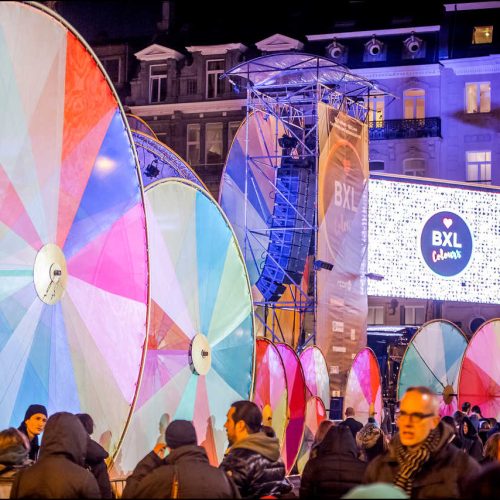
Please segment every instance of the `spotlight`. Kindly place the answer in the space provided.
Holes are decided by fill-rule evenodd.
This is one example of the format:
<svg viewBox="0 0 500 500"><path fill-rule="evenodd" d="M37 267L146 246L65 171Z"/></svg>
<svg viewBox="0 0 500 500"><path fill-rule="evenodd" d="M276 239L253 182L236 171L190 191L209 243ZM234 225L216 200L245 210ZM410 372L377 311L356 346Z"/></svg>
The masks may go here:
<svg viewBox="0 0 500 500"><path fill-rule="evenodd" d="M296 147L298 143L298 140L294 137L289 136L285 134L280 138L278 139L278 143L281 148L286 149L292 149Z"/></svg>
<svg viewBox="0 0 500 500"><path fill-rule="evenodd" d="M157 165L158 161L159 160L155 159L144 169L144 174L149 178L155 178L159 175L160 171Z"/></svg>
<svg viewBox="0 0 500 500"><path fill-rule="evenodd" d="M325 269L329 271L330 271L333 269L334 265L330 263L323 261L319 260L315 260L314 265L314 269L316 270Z"/></svg>

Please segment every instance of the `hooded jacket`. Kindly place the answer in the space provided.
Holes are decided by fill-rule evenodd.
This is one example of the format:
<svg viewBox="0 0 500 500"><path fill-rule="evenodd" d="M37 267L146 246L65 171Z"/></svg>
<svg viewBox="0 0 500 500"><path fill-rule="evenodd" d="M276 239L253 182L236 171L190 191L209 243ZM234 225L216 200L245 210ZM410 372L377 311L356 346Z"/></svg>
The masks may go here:
<svg viewBox="0 0 500 500"><path fill-rule="evenodd" d="M240 498L237 488L227 476L224 471L210 465L206 452L202 447L194 445L186 445L173 449L165 459L160 458L152 451L138 463L132 474L127 480L126 486L121 498L171 498L172 484L175 472L178 483L178 498Z"/></svg>
<svg viewBox="0 0 500 500"><path fill-rule="evenodd" d="M38 462L29 468L21 471L17 474L12 488L11 498L101 498L97 483L92 473L83 467L89 436L80 421L75 415L61 411L51 416L47 422L41 444Z"/></svg>
<svg viewBox="0 0 500 500"><path fill-rule="evenodd" d="M312 497L328 499L339 498L348 491L361 483L367 465L357 458L358 451L350 429L346 426L333 426L327 433L318 448L316 456L308 461L303 471L300 488L300 497L312 498Z"/></svg>
<svg viewBox="0 0 500 500"><path fill-rule="evenodd" d="M292 490L292 486L285 477L285 466L280 457L279 440L275 437L270 437L263 432L252 434L231 446L220 466L231 477L238 488L242 498L254 498L269 495L280 496Z"/></svg>
<svg viewBox="0 0 500 500"><path fill-rule="evenodd" d="M469 454L472 457L479 461L483 458L483 445L481 440L478 435L478 432L471 420L467 417L464 417L460 425L459 432L459 437L461 441L462 445L462 450ZM467 424L467 433L464 432L464 423Z"/></svg>
<svg viewBox="0 0 500 500"><path fill-rule="evenodd" d="M462 496L466 484L470 477L480 471L480 465L471 457L450 443L453 438L454 431L447 423L439 422L438 428L441 435L437 448L415 477L413 483L412 498L458 498ZM397 474L399 467L396 456L396 449L400 442L399 434L396 434L390 444L387 453L376 458L369 464L364 477L364 483L383 482L392 483Z"/></svg>
<svg viewBox="0 0 500 500"><path fill-rule="evenodd" d="M113 495L106 463L105 462L106 458L108 458L108 454L104 448L98 443L91 438L88 443L87 452L85 462L85 466L90 469L90 470L96 479L101 493L101 497L106 499L113 498Z"/></svg>

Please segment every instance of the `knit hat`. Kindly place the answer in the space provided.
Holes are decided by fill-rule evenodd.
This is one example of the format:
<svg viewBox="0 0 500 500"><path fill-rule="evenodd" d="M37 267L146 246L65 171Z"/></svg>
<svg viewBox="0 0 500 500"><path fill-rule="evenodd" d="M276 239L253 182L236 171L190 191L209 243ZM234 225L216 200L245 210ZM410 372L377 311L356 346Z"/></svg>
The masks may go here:
<svg viewBox="0 0 500 500"><path fill-rule="evenodd" d="M345 499L406 499L411 498L401 489L391 484L378 482L367 485L362 485L354 487L347 493L340 498Z"/></svg>
<svg viewBox="0 0 500 500"><path fill-rule="evenodd" d="M356 443L359 448L364 449L370 448L376 445L377 442L382 434L381 429L377 425L372 423L368 423L357 433L356 438Z"/></svg>
<svg viewBox="0 0 500 500"><path fill-rule="evenodd" d="M195 429L193 425L190 421L182 420L173 420L168 426L165 432L165 438L167 446L172 449L187 445L197 445L197 438Z"/></svg>
<svg viewBox="0 0 500 500"><path fill-rule="evenodd" d="M46 407L42 405L38 404L31 404L26 411L24 419L24 421L29 420L33 415L38 414L42 414L46 416L47 417L48 416Z"/></svg>

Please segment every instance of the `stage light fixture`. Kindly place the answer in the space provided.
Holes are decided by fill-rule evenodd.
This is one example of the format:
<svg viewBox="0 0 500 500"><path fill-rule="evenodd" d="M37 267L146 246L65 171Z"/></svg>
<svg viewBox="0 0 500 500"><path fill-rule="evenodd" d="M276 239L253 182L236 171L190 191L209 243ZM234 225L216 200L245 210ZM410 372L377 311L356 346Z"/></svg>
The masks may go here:
<svg viewBox="0 0 500 500"><path fill-rule="evenodd" d="M292 149L296 147L298 143L298 139L294 137L289 136L285 134L280 138L278 139L278 143L281 148L286 149Z"/></svg>
<svg viewBox="0 0 500 500"><path fill-rule="evenodd" d="M158 160L155 158L144 170L144 174L149 178L157 178L160 173L160 171L157 164L158 164Z"/></svg>

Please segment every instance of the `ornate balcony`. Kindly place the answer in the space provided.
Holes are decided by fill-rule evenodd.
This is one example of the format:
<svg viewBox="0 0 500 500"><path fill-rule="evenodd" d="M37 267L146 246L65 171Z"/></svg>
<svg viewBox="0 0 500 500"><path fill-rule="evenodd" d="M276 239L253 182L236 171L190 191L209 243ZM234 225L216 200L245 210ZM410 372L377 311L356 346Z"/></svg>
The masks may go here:
<svg viewBox="0 0 500 500"><path fill-rule="evenodd" d="M373 141L378 140L407 139L413 138L436 137L441 137L441 121L440 117L428 117L430 118L414 119L388 120L373 122L369 122L369 140Z"/></svg>

